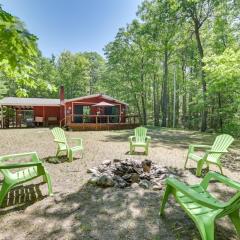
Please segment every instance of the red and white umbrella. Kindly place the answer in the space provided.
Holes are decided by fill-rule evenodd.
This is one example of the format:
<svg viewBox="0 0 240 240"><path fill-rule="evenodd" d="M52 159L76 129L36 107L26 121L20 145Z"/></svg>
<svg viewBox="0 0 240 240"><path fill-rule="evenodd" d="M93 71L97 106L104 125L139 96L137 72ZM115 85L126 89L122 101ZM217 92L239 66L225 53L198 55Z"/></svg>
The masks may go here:
<svg viewBox="0 0 240 240"><path fill-rule="evenodd" d="M105 102L106 101L101 101L103 102L100 102L91 106L95 107L112 107L115 105Z"/></svg>

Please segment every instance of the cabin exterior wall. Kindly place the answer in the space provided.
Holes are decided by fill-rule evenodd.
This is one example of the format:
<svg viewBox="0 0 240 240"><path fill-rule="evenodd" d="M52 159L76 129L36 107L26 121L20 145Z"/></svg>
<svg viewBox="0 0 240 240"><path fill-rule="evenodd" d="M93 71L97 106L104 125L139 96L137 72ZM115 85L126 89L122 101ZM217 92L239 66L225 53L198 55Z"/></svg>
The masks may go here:
<svg viewBox="0 0 240 240"><path fill-rule="evenodd" d="M126 109L126 105L124 104L119 103L116 101L107 99L101 96L97 96L97 97L86 98L81 100L76 99L71 101L65 102L65 108L66 116L70 116L70 115L74 114L74 107L75 105L90 106L94 105L103 101L114 105L118 108L118 115L121 111L122 112L120 121L121 123L125 123ZM91 115L97 115L98 107L91 107L90 114Z"/></svg>

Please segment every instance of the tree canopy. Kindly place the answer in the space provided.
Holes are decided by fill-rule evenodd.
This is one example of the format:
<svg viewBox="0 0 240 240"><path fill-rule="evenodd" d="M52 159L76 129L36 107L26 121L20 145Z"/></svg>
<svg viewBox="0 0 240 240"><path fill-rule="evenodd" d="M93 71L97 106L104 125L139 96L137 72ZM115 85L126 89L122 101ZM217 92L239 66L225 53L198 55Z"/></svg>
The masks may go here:
<svg viewBox="0 0 240 240"><path fill-rule="evenodd" d="M37 37L29 33L20 20L0 8L0 36L1 40L0 57L0 95L9 95L44 97L58 97L58 89L60 85L64 85L67 99L79 96L101 92L105 93L129 103L129 112L140 116L143 124L151 124L164 127L180 127L205 131L209 130L229 132L234 135L240 136L240 113L239 104L240 94L239 90L240 82L240 54L239 47L240 41L239 18L240 2L227 0L145 0L140 5L135 19L130 23L120 28L117 33L115 38L104 47L105 58L95 52L84 52L72 53L66 50L58 56L53 56L49 58L43 57L37 46Z"/></svg>

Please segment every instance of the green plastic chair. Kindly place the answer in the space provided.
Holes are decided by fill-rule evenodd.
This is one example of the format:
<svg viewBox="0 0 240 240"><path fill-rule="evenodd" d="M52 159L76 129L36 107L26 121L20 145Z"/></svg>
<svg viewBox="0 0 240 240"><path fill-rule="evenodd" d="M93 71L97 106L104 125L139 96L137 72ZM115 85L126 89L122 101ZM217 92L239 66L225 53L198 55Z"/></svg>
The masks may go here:
<svg viewBox="0 0 240 240"><path fill-rule="evenodd" d="M214 223L216 219L221 218L228 215L235 227L238 235L240 236L240 220L239 216L240 200L240 184L218 173L214 172L209 172L207 174L199 185L195 185L189 186L173 178L168 178L166 181L167 186L164 194L160 209L160 216L164 215L164 208L170 194L172 194L183 209L188 215L195 223L200 233L203 240L214 240ZM232 198L226 202L219 201L219 200L211 195L207 190L209 183L211 179L216 180L238 191L236 193Z"/></svg>
<svg viewBox="0 0 240 240"><path fill-rule="evenodd" d="M11 189L17 185L18 185L31 180L38 177L42 176L43 177L43 181L47 183L48 185L48 194L51 195L52 193L52 187L50 175L48 173L43 164L39 159L36 152L31 152L29 153L24 153L9 155L1 156L0 159L0 171L3 175L4 177L1 190L0 193L0 206L2 206L3 201L5 197ZM6 163L7 160L14 159L24 158L25 157L31 157L31 161L30 162L18 163ZM14 172L10 170L15 170L21 168L21 170Z"/></svg>
<svg viewBox="0 0 240 240"><path fill-rule="evenodd" d="M148 151L150 140L151 142L151 137L147 136L147 129L143 127L138 127L134 129L135 135L129 137L130 149L130 154L133 154L134 150L135 152L135 147L143 147L145 150L145 154L148 155Z"/></svg>
<svg viewBox="0 0 240 240"><path fill-rule="evenodd" d="M209 164L213 164L218 166L222 174L223 174L222 167L222 163L221 165L220 159L223 154L228 152L228 148L234 140L235 139L231 136L227 134L224 134L217 136L212 146L206 145L190 145L189 148L186 160L184 166L185 170L188 160L189 159L193 160L197 162L197 167L196 176L201 176L201 172L204 164L206 163L209 170ZM208 149L203 156L200 156L195 153L195 148L202 149Z"/></svg>
<svg viewBox="0 0 240 240"><path fill-rule="evenodd" d="M76 140L78 144L77 146L73 147L69 147L67 140L65 136L64 130L58 127L56 127L52 129L52 133L54 137L54 142L56 142L58 146L56 156L60 156L58 155L62 152L66 152L68 157L69 161L73 161L73 154L78 151L81 151L83 154L83 142L81 138L71 138L72 140Z"/></svg>

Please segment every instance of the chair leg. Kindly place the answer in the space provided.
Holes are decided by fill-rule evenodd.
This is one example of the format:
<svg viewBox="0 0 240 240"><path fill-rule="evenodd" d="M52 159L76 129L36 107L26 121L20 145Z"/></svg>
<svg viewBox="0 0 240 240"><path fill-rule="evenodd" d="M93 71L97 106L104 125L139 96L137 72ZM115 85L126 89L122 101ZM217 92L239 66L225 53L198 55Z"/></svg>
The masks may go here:
<svg viewBox="0 0 240 240"><path fill-rule="evenodd" d="M211 218L206 218L199 220L197 220L197 226L201 235L202 239L203 240L214 240L214 218L209 217Z"/></svg>
<svg viewBox="0 0 240 240"><path fill-rule="evenodd" d="M189 153L188 153L185 161L184 168L185 170L186 168L186 166L188 161L188 157Z"/></svg>
<svg viewBox="0 0 240 240"><path fill-rule="evenodd" d="M229 214L229 216L231 220L234 225L238 235L240 236L240 223L239 210L235 210L233 213Z"/></svg>
<svg viewBox="0 0 240 240"><path fill-rule="evenodd" d="M60 150L61 149L57 148L56 157L58 157L60 152Z"/></svg>
<svg viewBox="0 0 240 240"><path fill-rule="evenodd" d="M145 146L145 155L148 155L148 146Z"/></svg>
<svg viewBox="0 0 240 240"><path fill-rule="evenodd" d="M224 175L223 172L222 167L223 166L219 165L218 166L222 175Z"/></svg>
<svg viewBox="0 0 240 240"><path fill-rule="evenodd" d="M133 147L131 143L130 144L130 153L132 156L133 152Z"/></svg>
<svg viewBox="0 0 240 240"><path fill-rule="evenodd" d="M5 182L3 182L2 187L0 193L0 206L2 206L3 201L5 197L8 193L10 190L12 186L13 185L10 185Z"/></svg>
<svg viewBox="0 0 240 240"><path fill-rule="evenodd" d="M198 161L197 166L196 176L200 177L202 172L202 168L204 164L204 162L205 161L202 160Z"/></svg>
<svg viewBox="0 0 240 240"><path fill-rule="evenodd" d="M170 193L171 193L172 187L168 185L167 186L164 193L160 208L160 213L159 213L161 217L164 213L164 209Z"/></svg>
<svg viewBox="0 0 240 240"><path fill-rule="evenodd" d="M71 150L69 150L68 154L68 158L71 163L73 160L73 151Z"/></svg>
<svg viewBox="0 0 240 240"><path fill-rule="evenodd" d="M52 184L50 174L49 176L48 172L44 172L46 173L43 175L43 179L45 183L46 182L48 186L48 194L51 195L52 195Z"/></svg>

